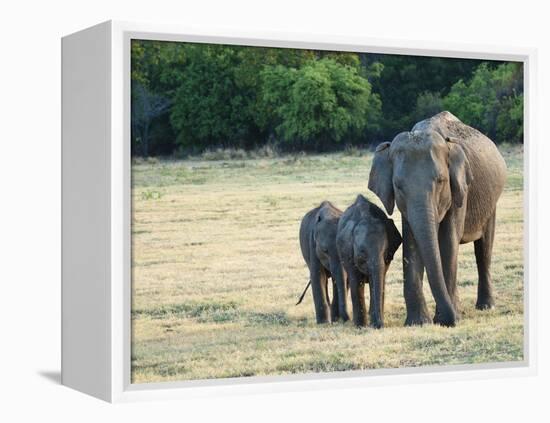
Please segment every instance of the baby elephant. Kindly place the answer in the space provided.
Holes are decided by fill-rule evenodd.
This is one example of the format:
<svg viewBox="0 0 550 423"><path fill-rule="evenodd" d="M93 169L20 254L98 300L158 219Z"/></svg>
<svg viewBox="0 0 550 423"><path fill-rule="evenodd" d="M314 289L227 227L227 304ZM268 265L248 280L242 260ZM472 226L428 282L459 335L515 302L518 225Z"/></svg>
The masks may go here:
<svg viewBox="0 0 550 423"><path fill-rule="evenodd" d="M347 309L346 296L347 289L346 280L342 266L340 262L336 245L337 227L343 212L327 201L323 201L320 206L308 212L302 220L300 228L300 243L302 254L310 272L310 282L314 300L317 323L326 323L340 319L344 321L349 320L349 314ZM328 278L332 278L333 284L333 299L330 312L329 308L330 300L328 294ZM300 303L306 291L305 290L298 303Z"/></svg>
<svg viewBox="0 0 550 423"><path fill-rule="evenodd" d="M386 273L395 253L402 241L401 236L394 223L381 209L360 194L354 203L342 215L339 222L337 236L337 246L341 262L347 274L351 290L354 324L358 326L366 326L366 311L364 293L364 284L368 282L370 290L370 305L369 310L371 327L379 328L383 327L384 289Z"/></svg>

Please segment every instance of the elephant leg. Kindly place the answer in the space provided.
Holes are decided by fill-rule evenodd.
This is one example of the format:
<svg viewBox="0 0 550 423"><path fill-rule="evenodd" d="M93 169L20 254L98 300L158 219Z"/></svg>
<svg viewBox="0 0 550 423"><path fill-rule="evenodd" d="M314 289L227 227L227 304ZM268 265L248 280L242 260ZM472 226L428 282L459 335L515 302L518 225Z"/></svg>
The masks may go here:
<svg viewBox="0 0 550 423"><path fill-rule="evenodd" d="M316 318L317 324L330 323L330 313L327 290L327 286L328 278L325 270L322 266L318 258L315 256L310 260L311 265L310 276L313 297L315 308Z"/></svg>
<svg viewBox="0 0 550 423"><path fill-rule="evenodd" d="M373 289L374 283L371 278L368 283L369 283L369 323L371 327L377 328L381 328L383 325L381 317L375 314L376 307L375 294ZM383 303L383 299L381 299L381 315L383 315L382 305ZM381 295L382 298L382 294Z"/></svg>
<svg viewBox="0 0 550 423"><path fill-rule="evenodd" d="M338 288L336 282L333 277L332 282L332 288L333 296L331 306L331 321L334 322L338 321L339 317L339 297Z"/></svg>
<svg viewBox="0 0 550 423"><path fill-rule="evenodd" d="M353 321L356 326L363 327L367 325L367 314L365 301L364 284L364 276L356 271L352 271L349 275L351 295L353 312Z"/></svg>
<svg viewBox="0 0 550 423"><path fill-rule="evenodd" d="M495 304L493 295L492 284L492 280L490 270L495 228L496 212L494 212L485 226L483 236L474 242L474 247L479 279L478 282L478 293L477 297L476 308L482 310L493 308Z"/></svg>
<svg viewBox="0 0 550 423"><path fill-rule="evenodd" d="M324 292L326 297L326 301L330 306L331 302L329 294L329 288L328 290L329 284L329 278L330 278L327 274L325 281Z"/></svg>
<svg viewBox="0 0 550 423"><path fill-rule="evenodd" d="M424 267L421 255L409 225L407 221L403 218L402 224L403 240L403 262L404 284L404 294L407 312L405 326L420 325L431 322L428 313L427 307L422 288L423 283Z"/></svg>
<svg viewBox="0 0 550 423"><path fill-rule="evenodd" d="M463 225L457 225L457 218L451 210L440 224L439 229L438 238L440 249L441 262L447 290L455 311L457 320L459 316L459 302L457 290L457 266L460 241L459 233L462 232ZM434 319L434 323L439 323L439 311L436 305L436 311Z"/></svg>
<svg viewBox="0 0 550 423"><path fill-rule="evenodd" d="M373 281L369 280L369 317L372 323L372 311L374 310L375 304L374 299L374 295L372 295L372 282Z"/></svg>
<svg viewBox="0 0 550 423"><path fill-rule="evenodd" d="M333 310L337 310L336 316L337 318L332 320L337 322L338 318L345 322L349 320L349 315L347 303L347 289L346 284L347 277L339 258L331 257L330 261L333 284Z"/></svg>

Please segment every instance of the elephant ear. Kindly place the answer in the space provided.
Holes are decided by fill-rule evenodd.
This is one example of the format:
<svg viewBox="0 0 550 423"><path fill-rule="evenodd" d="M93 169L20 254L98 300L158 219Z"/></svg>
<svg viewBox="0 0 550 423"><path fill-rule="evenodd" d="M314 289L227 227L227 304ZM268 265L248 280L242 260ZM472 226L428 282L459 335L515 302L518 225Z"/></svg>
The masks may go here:
<svg viewBox="0 0 550 423"><path fill-rule="evenodd" d="M393 171L389 156L391 142L385 142L377 146L374 157L369 177L368 188L376 194L380 199L389 215L393 214L394 204L394 195L392 177Z"/></svg>
<svg viewBox="0 0 550 423"><path fill-rule="evenodd" d="M473 178L469 162L462 148L456 139L448 137L446 139L449 149L449 172L452 197L455 206L459 208L462 206L470 184Z"/></svg>
<svg viewBox="0 0 550 423"><path fill-rule="evenodd" d="M387 263L392 261L395 253L401 244L402 242L402 238L400 233L395 225L394 221L388 218L386 221L386 231L388 235L388 248L386 252L385 258Z"/></svg>

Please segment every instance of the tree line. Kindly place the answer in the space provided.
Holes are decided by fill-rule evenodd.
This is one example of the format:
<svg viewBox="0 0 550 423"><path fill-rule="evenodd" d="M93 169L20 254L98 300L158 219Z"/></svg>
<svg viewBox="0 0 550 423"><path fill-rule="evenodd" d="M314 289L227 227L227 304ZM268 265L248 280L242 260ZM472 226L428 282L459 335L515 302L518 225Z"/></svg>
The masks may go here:
<svg viewBox="0 0 550 423"><path fill-rule="evenodd" d="M195 154L210 148L225 147L252 149L271 143L283 150L327 151L350 145L366 145L390 140L399 132L409 129L418 121L447 109L466 123L475 127L497 142L523 143L523 69L521 63L394 55L185 43L133 40L131 47L131 88L132 154L143 156Z"/></svg>

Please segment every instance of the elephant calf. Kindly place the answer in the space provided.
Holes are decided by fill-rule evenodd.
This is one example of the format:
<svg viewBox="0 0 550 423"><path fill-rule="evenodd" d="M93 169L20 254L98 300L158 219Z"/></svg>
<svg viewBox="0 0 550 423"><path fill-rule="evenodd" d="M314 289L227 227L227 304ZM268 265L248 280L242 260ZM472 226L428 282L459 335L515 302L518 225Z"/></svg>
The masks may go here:
<svg viewBox="0 0 550 423"><path fill-rule="evenodd" d="M302 253L309 270L317 323L327 323L341 319L345 321L349 320L346 299L347 286L343 269L339 259L336 243L337 227L342 212L328 201L324 201L320 206L309 211L302 220L300 228L300 244ZM328 281L331 277L333 284L333 299L330 311L329 307L331 303L328 294ZM305 290L298 304L306 293Z"/></svg>
<svg viewBox="0 0 550 423"><path fill-rule="evenodd" d="M369 310L371 327L379 328L383 327L384 292L386 274L395 253L402 241L401 236L394 223L381 209L359 194L356 201L344 212L339 221L336 241L340 259L349 281L351 292L354 324L358 326L366 326L366 311L364 293L364 284L368 282L370 290L370 305Z"/></svg>

